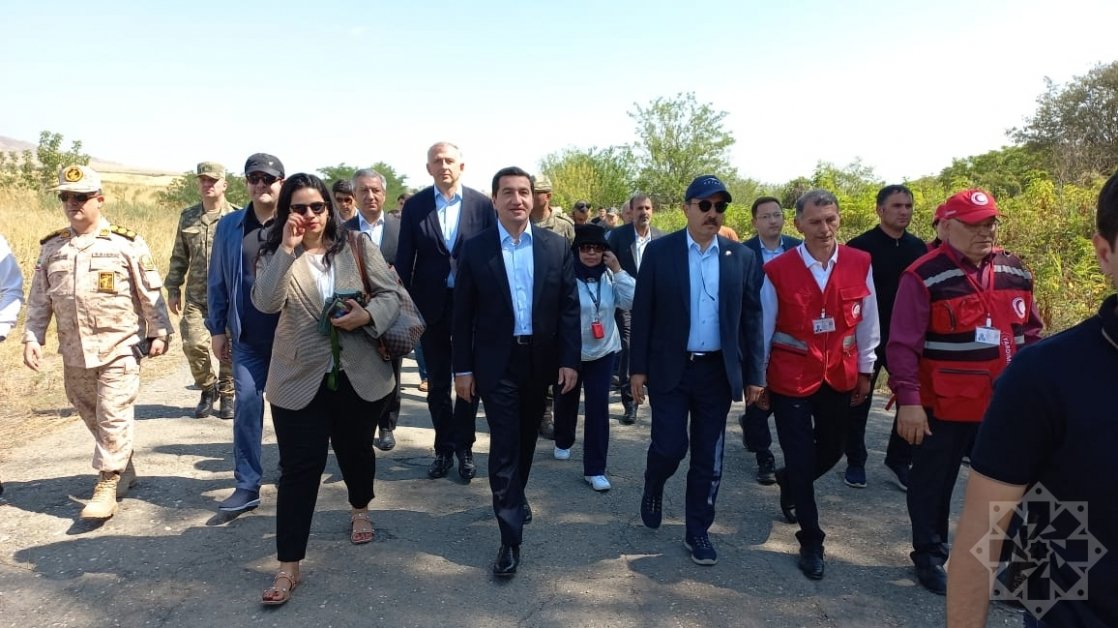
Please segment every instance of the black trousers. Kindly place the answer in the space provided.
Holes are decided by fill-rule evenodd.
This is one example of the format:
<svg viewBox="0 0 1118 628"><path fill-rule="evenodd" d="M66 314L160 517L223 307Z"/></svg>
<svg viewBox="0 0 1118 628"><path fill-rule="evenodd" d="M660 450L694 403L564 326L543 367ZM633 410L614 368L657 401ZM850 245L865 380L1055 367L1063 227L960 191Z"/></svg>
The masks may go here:
<svg viewBox="0 0 1118 628"><path fill-rule="evenodd" d="M397 427L401 405L401 383L402 357L392 361L393 371L396 380L396 384L394 389L387 399L382 412L377 422L377 426L382 429L389 429L393 430Z"/></svg>
<svg viewBox="0 0 1118 628"><path fill-rule="evenodd" d="M434 449L437 455L450 455L456 452L471 449L476 437L475 425L478 407L477 401L469 403L457 398L452 405L451 396L452 381L451 338L453 291L448 289L443 314L437 322L428 326L421 339L421 344L428 370L428 389L427 402L435 433Z"/></svg>
<svg viewBox="0 0 1118 628"><path fill-rule="evenodd" d="M793 498L800 527L797 537L802 547L822 546L825 536L820 526L814 492L814 481L833 468L842 456L847 428L851 391L839 392L824 383L818 391L806 397L792 397L770 392L770 397L778 436L784 456L785 467L777 472L783 483L785 491L789 491Z"/></svg>
<svg viewBox="0 0 1118 628"><path fill-rule="evenodd" d="M493 506L500 530L502 544L519 546L522 540L523 518L523 506L526 502L525 490L531 469L537 440L538 423L550 378L537 381L533 379L532 346L514 344L507 369L493 389L483 395L490 434L489 477Z"/></svg>
<svg viewBox="0 0 1118 628"><path fill-rule="evenodd" d="M620 396L626 414L632 409L634 402L630 386L630 360L631 314L630 310L615 309L615 319L621 342L621 350L618 356L617 369L620 385Z"/></svg>
<svg viewBox="0 0 1118 628"><path fill-rule="evenodd" d="M875 365L871 378L871 384L870 393L864 402L850 409L849 427L845 450L846 458L848 466L857 467L865 467L868 458L868 454L865 442L865 434L874 391L881 371L884 364L878 361ZM885 464L892 466L910 466L912 459L912 446L897 434L897 422L894 414L893 424L888 442L885 459Z"/></svg>
<svg viewBox="0 0 1118 628"><path fill-rule="evenodd" d="M912 467L909 474L909 487L907 493L907 503L912 529L913 550L911 557L916 565L945 564L950 553L949 536L949 523L951 499L963 456L969 452L980 423L972 422L943 421L935 418L926 407L931 435L925 437L921 444L913 447Z"/></svg>
<svg viewBox="0 0 1118 628"><path fill-rule="evenodd" d="M374 497L375 459L372 446L375 418L381 414L388 397L370 403L357 396L344 371L339 374L336 391L329 390L324 379L315 397L307 407L299 410L285 409L272 403L272 416L279 449L281 474L278 485L276 529L277 559L282 562L300 561L304 558L319 487L328 456L328 444L332 445L348 492L349 503L355 508L365 508Z"/></svg>

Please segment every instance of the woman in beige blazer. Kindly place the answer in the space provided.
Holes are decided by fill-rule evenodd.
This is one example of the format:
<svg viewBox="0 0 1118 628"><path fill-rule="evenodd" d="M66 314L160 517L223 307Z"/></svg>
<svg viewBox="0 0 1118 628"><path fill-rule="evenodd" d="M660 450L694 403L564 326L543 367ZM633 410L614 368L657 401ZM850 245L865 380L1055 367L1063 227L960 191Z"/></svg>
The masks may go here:
<svg viewBox="0 0 1118 628"><path fill-rule="evenodd" d="M374 340L394 322L399 312L398 284L376 246L366 238L354 239L362 247L371 293L364 304L350 298L328 316L338 343L318 329L325 305L333 296L365 291L356 260L325 184L317 176L300 173L286 179L280 192L275 224L261 250L251 300L262 313L280 313L265 392L270 402L280 456L281 475L278 485L276 539L280 570L262 598L264 605L284 604L300 581L299 562L304 558L318 490L331 442L341 470L351 506L351 541L356 544L371 542L374 534L367 507L374 496L375 461L372 444L375 425L395 384L392 364L379 358Z"/></svg>

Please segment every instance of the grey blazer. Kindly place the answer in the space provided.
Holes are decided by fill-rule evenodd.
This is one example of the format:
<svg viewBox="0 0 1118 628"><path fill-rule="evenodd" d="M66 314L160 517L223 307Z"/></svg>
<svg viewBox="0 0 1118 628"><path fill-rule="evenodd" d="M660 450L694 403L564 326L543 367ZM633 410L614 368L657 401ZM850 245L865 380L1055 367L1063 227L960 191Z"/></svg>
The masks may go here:
<svg viewBox="0 0 1118 628"><path fill-rule="evenodd" d="M270 402L285 409L298 410L310 404L318 390L331 359L330 340L316 329L327 295L321 295L301 245L290 256L281 249L259 260L252 295L253 304L263 313L280 313L265 390ZM395 386L392 363L382 360L376 350L375 339L394 322L399 313L398 283L377 247L367 238L357 238L362 245L368 279L374 292L365 307L373 321L363 329L350 332L339 329L341 365L358 396L368 401L376 401L391 393ZM365 291L348 242L332 259L335 275L335 291Z"/></svg>

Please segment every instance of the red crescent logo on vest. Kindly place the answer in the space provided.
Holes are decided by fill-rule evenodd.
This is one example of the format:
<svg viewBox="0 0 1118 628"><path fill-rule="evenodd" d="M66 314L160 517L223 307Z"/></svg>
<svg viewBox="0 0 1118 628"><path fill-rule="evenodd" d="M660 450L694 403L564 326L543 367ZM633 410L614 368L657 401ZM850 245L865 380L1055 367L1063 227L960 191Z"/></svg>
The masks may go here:
<svg viewBox="0 0 1118 628"><path fill-rule="evenodd" d="M855 302L852 307L852 313L855 318L857 318L860 316L861 308L861 302Z"/></svg>
<svg viewBox="0 0 1118 628"><path fill-rule="evenodd" d="M1016 313L1021 320L1026 320L1026 306L1023 297L1017 297L1012 300L1012 305Z"/></svg>

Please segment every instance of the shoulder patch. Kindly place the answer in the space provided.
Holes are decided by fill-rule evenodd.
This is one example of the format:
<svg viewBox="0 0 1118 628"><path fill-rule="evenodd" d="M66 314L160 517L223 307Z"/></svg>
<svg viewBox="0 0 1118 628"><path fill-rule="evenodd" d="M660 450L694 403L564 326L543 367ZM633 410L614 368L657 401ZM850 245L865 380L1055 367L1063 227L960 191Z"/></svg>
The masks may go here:
<svg viewBox="0 0 1118 628"><path fill-rule="evenodd" d="M63 228L53 232L40 239L40 243L41 245L45 244L51 240L55 238L60 237L66 239L70 237L71 233L69 227Z"/></svg>
<svg viewBox="0 0 1118 628"><path fill-rule="evenodd" d="M140 257L139 264L142 270L147 271L152 271L156 269L155 264L151 256L147 254L145 254Z"/></svg>
<svg viewBox="0 0 1118 628"><path fill-rule="evenodd" d="M129 240L134 240L138 235L135 231L118 225L113 225L110 229L112 233L122 236Z"/></svg>

